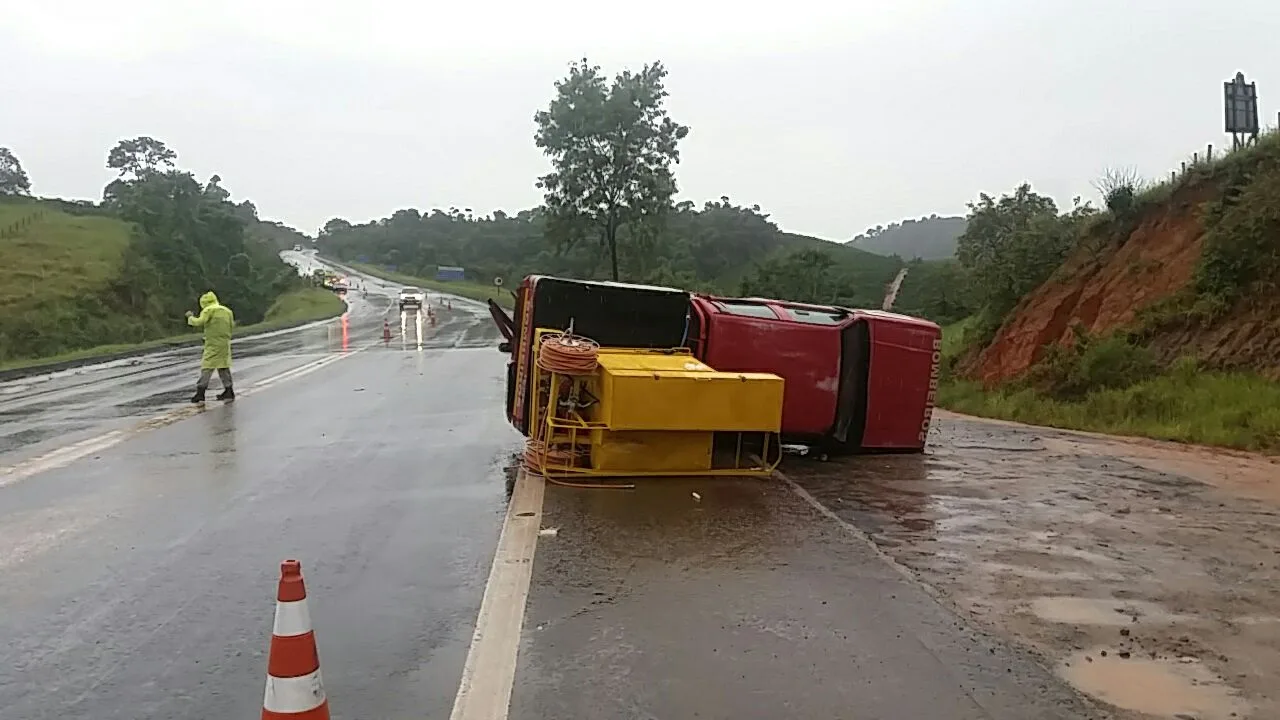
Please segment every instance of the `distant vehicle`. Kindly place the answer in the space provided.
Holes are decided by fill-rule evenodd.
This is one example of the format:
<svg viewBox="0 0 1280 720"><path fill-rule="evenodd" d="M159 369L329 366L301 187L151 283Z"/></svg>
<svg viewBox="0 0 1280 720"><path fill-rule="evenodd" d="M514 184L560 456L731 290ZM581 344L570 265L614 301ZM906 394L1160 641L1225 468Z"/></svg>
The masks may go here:
<svg viewBox="0 0 1280 720"><path fill-rule="evenodd" d="M295 244L293 247L293 251L298 252L302 251L302 246L299 244Z"/></svg>
<svg viewBox="0 0 1280 720"><path fill-rule="evenodd" d="M346 293L350 288L350 284L347 278L343 277L340 277L333 280L332 285L333 290L339 293Z"/></svg>
<svg viewBox="0 0 1280 720"><path fill-rule="evenodd" d="M421 289L414 287L406 287L400 290L398 298L399 307L402 312L411 307L415 309L420 309L426 304L426 293Z"/></svg>

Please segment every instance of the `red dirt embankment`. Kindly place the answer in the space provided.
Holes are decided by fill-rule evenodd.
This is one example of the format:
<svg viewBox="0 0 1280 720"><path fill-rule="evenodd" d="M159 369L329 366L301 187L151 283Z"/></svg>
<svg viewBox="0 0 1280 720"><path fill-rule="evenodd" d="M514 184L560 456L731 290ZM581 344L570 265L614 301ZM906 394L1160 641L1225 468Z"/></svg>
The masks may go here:
<svg viewBox="0 0 1280 720"><path fill-rule="evenodd" d="M1199 205L1214 194L1217 188L1200 186L1177 192L1169 203L1147 213L1123 244L1110 243L1098 251L1083 243L1048 281L1024 298L998 332L992 343L980 353L966 374L982 380L988 386L1014 378L1036 363L1050 344L1072 342L1072 327L1078 325L1089 335L1099 335L1131 324L1139 311L1180 291L1192 280L1201 252L1203 230L1199 218Z"/></svg>

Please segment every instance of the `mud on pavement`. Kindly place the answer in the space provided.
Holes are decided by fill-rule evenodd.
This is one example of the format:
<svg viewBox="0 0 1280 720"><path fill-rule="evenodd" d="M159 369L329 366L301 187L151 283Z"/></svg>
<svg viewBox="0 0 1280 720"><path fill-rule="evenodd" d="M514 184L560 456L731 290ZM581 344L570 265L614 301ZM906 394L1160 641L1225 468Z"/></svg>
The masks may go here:
<svg viewBox="0 0 1280 720"><path fill-rule="evenodd" d="M1268 459L991 422L938 413L929 452L922 456L882 456L788 463L787 476L841 518L866 533L880 549L935 590L960 613L1025 645L1073 686L1116 707L1120 718L1194 718L1201 720L1280 717L1280 521L1279 467Z"/></svg>

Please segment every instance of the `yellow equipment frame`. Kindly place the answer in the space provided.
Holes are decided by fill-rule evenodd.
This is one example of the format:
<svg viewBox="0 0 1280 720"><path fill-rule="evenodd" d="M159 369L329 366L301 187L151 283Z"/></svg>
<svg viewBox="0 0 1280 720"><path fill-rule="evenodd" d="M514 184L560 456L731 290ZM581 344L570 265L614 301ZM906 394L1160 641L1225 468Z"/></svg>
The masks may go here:
<svg viewBox="0 0 1280 720"><path fill-rule="evenodd" d="M541 452L530 453L538 460L534 469L545 477L558 478L583 477L702 477L711 476L770 477L782 460L780 436L771 432L738 432L733 467L678 471L632 471L602 470L576 464L572 461L568 464L553 462L551 456L553 448L559 453L567 450L572 458L580 458L590 454L592 430L608 430L605 423L588 421L573 408L569 418L560 418L542 403L542 387L546 384L548 400L553 402L564 383L580 383L576 377L541 370L538 363L542 340L546 335L562 333L558 329L536 328L533 339L530 399L530 442L541 441ZM763 441L758 463L743 465L743 436L762 435ZM607 348L609 353L652 353L656 350L632 348ZM693 356L687 348L675 348L663 352Z"/></svg>

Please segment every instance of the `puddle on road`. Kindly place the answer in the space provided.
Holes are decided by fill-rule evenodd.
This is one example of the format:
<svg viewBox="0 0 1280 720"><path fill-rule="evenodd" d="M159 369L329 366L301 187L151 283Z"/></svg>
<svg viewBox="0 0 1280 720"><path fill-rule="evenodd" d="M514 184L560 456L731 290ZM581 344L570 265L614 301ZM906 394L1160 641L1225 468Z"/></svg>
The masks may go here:
<svg viewBox="0 0 1280 720"><path fill-rule="evenodd" d="M1081 691L1117 707L1163 718L1194 718L1198 720L1238 720L1247 716L1250 706L1219 678L1198 662L1181 662L1177 660L1123 659L1112 654L1103 657L1098 649L1076 653L1058 668L1061 676Z"/></svg>
<svg viewBox="0 0 1280 720"><path fill-rule="evenodd" d="M1029 605L1032 612L1041 619L1051 622L1078 625L1124 626L1138 622L1161 623L1174 623L1184 619L1169 612L1156 603L1138 600L1121 600L1109 598L1092 598L1068 596L1036 597Z"/></svg>

